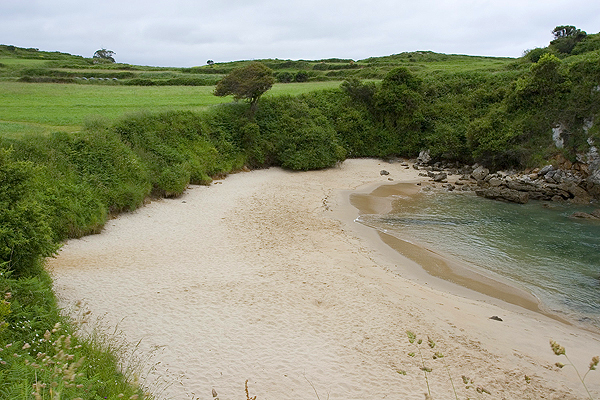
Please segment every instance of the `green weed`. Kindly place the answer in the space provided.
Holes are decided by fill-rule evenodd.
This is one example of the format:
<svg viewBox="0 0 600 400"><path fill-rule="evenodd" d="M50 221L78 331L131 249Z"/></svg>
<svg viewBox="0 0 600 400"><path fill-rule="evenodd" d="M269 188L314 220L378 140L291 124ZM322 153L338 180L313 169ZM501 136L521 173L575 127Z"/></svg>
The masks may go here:
<svg viewBox="0 0 600 400"><path fill-rule="evenodd" d="M600 356L593 356L586 372L582 377L579 371L571 361L566 353L566 349L555 341L550 340L550 346L556 356L564 356L568 363L569 364L565 364L558 362L555 365L559 368L563 368L568 365L572 367L575 371L582 385L586 391L590 399L593 400L593 398L589 391L585 381L586 378L589 373L597 369L597 367L600 361Z"/></svg>
<svg viewBox="0 0 600 400"><path fill-rule="evenodd" d="M59 316L50 280L46 275L27 278L14 279L9 272L3 269L0 273L0 292L4 294L0 305L0 320L4 320L0 334L0 397L8 399L31 399L42 400L81 399L90 400L99 398L114 399L150 399L139 386L133 376L142 365L134 363L120 371L116 369L118 355L122 357L127 349L119 344L118 337L95 333L91 337L79 335L80 327L87 322L84 318L70 323Z"/></svg>

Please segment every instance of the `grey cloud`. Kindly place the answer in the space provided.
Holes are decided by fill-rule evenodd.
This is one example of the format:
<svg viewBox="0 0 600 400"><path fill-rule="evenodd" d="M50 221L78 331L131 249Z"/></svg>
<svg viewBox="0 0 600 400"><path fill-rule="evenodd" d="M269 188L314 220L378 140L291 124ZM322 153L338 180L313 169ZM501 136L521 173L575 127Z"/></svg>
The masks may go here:
<svg viewBox="0 0 600 400"><path fill-rule="evenodd" d="M0 0L0 40L5 44L69 52L90 57L101 46L117 52L117 61L139 64L174 66L189 66L202 64L209 58L220 61L256 58L273 58L312 59L328 57L361 58L419 50L478 55L519 56L528 48L546 46L551 39L550 32L555 25L572 24L591 33L600 32L600 5L586 0L572 0L567 6L560 0L506 0L502 1L470 0L436 0L406 1L376 0L369 2L350 0L307 0L300 2L228 0L220 1L174 0L167 2L156 0L109 0L92 4L69 0Z"/></svg>

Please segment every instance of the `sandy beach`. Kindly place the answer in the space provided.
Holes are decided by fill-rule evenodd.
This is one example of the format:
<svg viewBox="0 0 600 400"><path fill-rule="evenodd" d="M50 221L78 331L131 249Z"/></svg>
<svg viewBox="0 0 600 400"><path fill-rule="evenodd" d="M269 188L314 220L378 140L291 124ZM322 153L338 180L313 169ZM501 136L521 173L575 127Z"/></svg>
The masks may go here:
<svg viewBox="0 0 600 400"><path fill-rule="evenodd" d="M442 255L428 254L426 249L410 249L354 221L361 209L383 210L390 205L384 194L366 199L359 197L404 182L407 192L420 190L418 171L395 163L357 158L325 171L291 172L276 168L233 174L208 186L191 186L182 197L155 201L133 213L111 220L101 234L69 241L48 264L61 305L68 311L80 300L108 332L117 329L128 343L137 344L138 355L153 354L145 368L151 369L141 383L153 389L160 399L212 399L213 388L221 400L245 399L244 382L248 380L250 395L260 400L423 399L428 387L417 348L407 340L407 329L426 341L421 345L433 399L455 399L449 373L460 399L581 399L587 396L572 367L556 368L553 363L567 361L552 354L548 341L552 339L562 344L579 371L586 372L592 356L600 355L600 335L562 322L540 312L534 298L511 287L477 277ZM600 371L592 371L586 380L594 398L600 398ZM443 265L433 277L418 264ZM443 279L449 273L465 277L460 286ZM466 388L461 377L465 375L474 381L474 387ZM427 345L427 336L437 343L433 352ZM444 354L442 359L431 358L436 351ZM492 394L477 393L478 386ZM379 175L383 168L391 175Z"/></svg>

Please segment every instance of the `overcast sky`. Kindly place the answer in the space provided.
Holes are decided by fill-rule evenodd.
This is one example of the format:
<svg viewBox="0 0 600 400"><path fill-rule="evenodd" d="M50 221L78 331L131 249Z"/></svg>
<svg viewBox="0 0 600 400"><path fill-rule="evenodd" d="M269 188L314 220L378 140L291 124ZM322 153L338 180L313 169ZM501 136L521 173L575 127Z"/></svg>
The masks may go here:
<svg viewBox="0 0 600 400"><path fill-rule="evenodd" d="M304 0L300 1L280 0L101 0L97 1L65 0L0 0L0 44L39 48L48 51L58 51L90 57L97 49L104 48L114 51L118 62L143 65L188 67L205 64L209 58L217 62L263 58L298 59L349 58L354 60L420 50L457 54L518 57L527 49L546 46L552 38L551 30L558 25L573 25L589 33L600 32L600 1L594 0L399 0Z"/></svg>

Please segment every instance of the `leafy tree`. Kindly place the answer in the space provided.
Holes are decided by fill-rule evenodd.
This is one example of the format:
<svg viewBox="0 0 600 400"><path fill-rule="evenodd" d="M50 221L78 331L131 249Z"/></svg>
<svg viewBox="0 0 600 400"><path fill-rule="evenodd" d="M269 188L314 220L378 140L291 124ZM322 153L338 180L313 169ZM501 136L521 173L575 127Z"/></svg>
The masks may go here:
<svg viewBox="0 0 600 400"><path fill-rule="evenodd" d="M556 56L549 54L543 54L537 63L531 65L529 73L526 74L516 82L516 87L512 96L512 105L514 108L527 107L543 107L547 110L555 110L564 100L563 95L569 91L571 83L560 68L561 62Z"/></svg>
<svg viewBox="0 0 600 400"><path fill-rule="evenodd" d="M552 32L555 39L551 42L551 46L555 48L561 53L570 54L577 43L581 41L586 37L587 33L578 29L575 26L568 25L564 26L556 26Z"/></svg>
<svg viewBox="0 0 600 400"><path fill-rule="evenodd" d="M364 82L356 77L351 77L344 81L339 87L353 100L368 106L371 107L376 90L374 82Z"/></svg>
<svg viewBox="0 0 600 400"><path fill-rule="evenodd" d="M398 67L389 72L383 80L380 88L375 94L374 98L375 108L378 111L388 127L401 127L403 128L412 123L414 118L418 113L423 101L421 79L412 74L406 67Z"/></svg>
<svg viewBox="0 0 600 400"><path fill-rule="evenodd" d="M567 26L556 26L552 32L556 40L557 39L571 37L577 37L582 35L585 36L587 32L582 31L574 26L567 25Z"/></svg>
<svg viewBox="0 0 600 400"><path fill-rule="evenodd" d="M422 80L414 75L406 67L399 67L390 71L383 80L380 86L374 95L373 102L375 112L379 120L388 132L393 132L400 152L406 154L411 154L417 151L420 145L420 133L423 117L422 113L423 101L423 95Z"/></svg>
<svg viewBox="0 0 600 400"><path fill-rule="evenodd" d="M113 56L117 54L116 53L110 50L108 50L103 48L98 50L94 53L93 58L95 62L104 63L114 63L116 62Z"/></svg>
<svg viewBox="0 0 600 400"><path fill-rule="evenodd" d="M217 84L214 91L214 95L222 97L232 95L236 101L243 99L249 101L253 113L256 109L258 100L264 93L270 89L275 82L272 70L262 63L258 62L253 62L245 66L234 69Z"/></svg>

